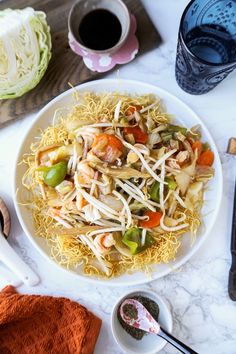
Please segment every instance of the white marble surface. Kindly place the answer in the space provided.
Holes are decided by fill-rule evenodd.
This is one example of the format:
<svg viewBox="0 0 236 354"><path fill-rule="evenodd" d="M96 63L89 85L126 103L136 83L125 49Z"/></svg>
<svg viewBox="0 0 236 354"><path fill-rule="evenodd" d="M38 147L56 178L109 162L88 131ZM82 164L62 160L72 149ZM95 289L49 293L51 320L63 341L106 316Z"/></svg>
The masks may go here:
<svg viewBox="0 0 236 354"><path fill-rule="evenodd" d="M228 140L232 135L236 136L236 114L235 110L236 90L236 73L231 74L227 79L211 92L202 96L192 96L182 91L177 85L174 75L174 65L178 27L180 16L188 1L184 0L142 0L162 36L163 42L160 47L130 63L119 70L120 77L145 81L166 89L180 98L196 111L209 129L216 142L222 158L224 174L224 190L222 204L219 216L208 240L196 255L176 273L171 274L160 280L153 282L147 286L156 291L168 301L174 318L174 334L180 339L186 342L201 354L236 354L236 304L229 300L227 292L228 271L230 264L230 255L229 251L234 182L236 174L236 158L226 156L225 152ZM23 293L33 293L65 296L80 302L100 316L103 321L102 331L96 349L96 354L121 354L122 352L113 340L110 328L110 315L113 304L120 295L128 289L123 288L115 289L104 286L92 286L60 271L44 259L32 246L23 232L16 217L12 200L11 184L14 161L23 134L34 118L33 114L0 130L0 194L6 201L10 209L13 221L10 242L18 253L29 263L41 277L41 283L34 288L29 288L23 285L19 285L18 290ZM17 283L16 279L1 265L0 287L6 285L10 280ZM164 353L178 353L169 346L166 346ZM109 77L114 77L118 74L114 73Z"/></svg>

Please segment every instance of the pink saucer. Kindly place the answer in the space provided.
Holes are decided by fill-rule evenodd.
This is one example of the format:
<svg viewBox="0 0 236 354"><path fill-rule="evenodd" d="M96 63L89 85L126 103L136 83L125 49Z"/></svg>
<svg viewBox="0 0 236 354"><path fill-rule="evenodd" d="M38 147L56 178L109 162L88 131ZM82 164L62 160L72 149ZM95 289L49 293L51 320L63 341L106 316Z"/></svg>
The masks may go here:
<svg viewBox="0 0 236 354"><path fill-rule="evenodd" d="M83 60L85 64L90 70L100 72L105 72L110 70L117 64L124 64L132 61L138 52L139 46L138 40L135 34L137 27L136 17L132 14L130 14L130 31L127 39L123 46L115 53L107 54L103 54L91 53L80 48L79 44L76 41L70 31L68 35L69 40L69 44L72 50L77 54L83 57Z"/></svg>

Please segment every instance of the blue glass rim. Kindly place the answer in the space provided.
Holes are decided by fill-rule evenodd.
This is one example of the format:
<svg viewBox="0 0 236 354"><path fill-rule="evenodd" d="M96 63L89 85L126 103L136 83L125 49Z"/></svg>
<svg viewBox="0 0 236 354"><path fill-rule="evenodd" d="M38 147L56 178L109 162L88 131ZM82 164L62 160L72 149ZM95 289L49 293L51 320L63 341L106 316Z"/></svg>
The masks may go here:
<svg viewBox="0 0 236 354"><path fill-rule="evenodd" d="M186 44L184 39L182 30L183 26L183 24L186 14L189 9L197 0L191 0L185 8L183 13L181 17L179 28L179 39L177 40L181 41L181 45L183 45L185 49L193 59L198 61L198 62L208 66L220 67L221 68L228 67L236 64L236 60L226 63L223 64L219 63L214 63L203 60L193 53L191 51Z"/></svg>

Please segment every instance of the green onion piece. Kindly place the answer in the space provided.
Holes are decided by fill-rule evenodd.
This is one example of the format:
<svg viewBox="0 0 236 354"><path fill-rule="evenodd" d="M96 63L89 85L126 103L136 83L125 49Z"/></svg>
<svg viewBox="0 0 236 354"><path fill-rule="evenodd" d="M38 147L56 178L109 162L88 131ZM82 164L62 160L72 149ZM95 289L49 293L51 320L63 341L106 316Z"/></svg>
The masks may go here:
<svg viewBox="0 0 236 354"><path fill-rule="evenodd" d="M164 132L160 134L161 138L163 142L167 142L171 140L172 138L173 137L171 132L167 131L168 132Z"/></svg>
<svg viewBox="0 0 236 354"><path fill-rule="evenodd" d="M146 249L155 243L155 241L151 234L148 232L146 234L145 243L143 247L142 246L142 250L145 250Z"/></svg>
<svg viewBox="0 0 236 354"><path fill-rule="evenodd" d="M128 125L129 125L129 120L128 122L127 116L126 118L125 116L120 119L120 124L125 125L123 126Z"/></svg>
<svg viewBox="0 0 236 354"><path fill-rule="evenodd" d="M166 177L165 180L165 182L169 183L168 184L168 188L171 190L175 190L177 186L177 184L173 177Z"/></svg>
<svg viewBox="0 0 236 354"><path fill-rule="evenodd" d="M160 197L159 193L160 187L160 183L157 181L155 181L152 185L150 191L150 198L154 201L158 203L160 202Z"/></svg>
<svg viewBox="0 0 236 354"><path fill-rule="evenodd" d="M176 132L180 132L185 135L187 134L187 128L176 125L171 125L171 123L168 127L168 131L173 133Z"/></svg>
<svg viewBox="0 0 236 354"><path fill-rule="evenodd" d="M206 142L202 144L202 150L203 152L206 151L210 150L210 146L208 142Z"/></svg>
<svg viewBox="0 0 236 354"><path fill-rule="evenodd" d="M150 195L151 200L152 200L158 203L160 202L160 183L157 181L155 181L152 185L149 193ZM173 178L171 177L167 177L166 176L165 181L169 184L164 186L164 192L167 193L168 189L173 190L175 190L177 186L177 184Z"/></svg>

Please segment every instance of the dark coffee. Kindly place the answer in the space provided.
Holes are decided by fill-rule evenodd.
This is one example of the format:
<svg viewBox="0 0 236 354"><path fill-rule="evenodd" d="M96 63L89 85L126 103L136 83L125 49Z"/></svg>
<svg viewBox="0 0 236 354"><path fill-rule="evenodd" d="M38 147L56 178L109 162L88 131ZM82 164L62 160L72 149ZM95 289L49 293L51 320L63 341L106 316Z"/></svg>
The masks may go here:
<svg viewBox="0 0 236 354"><path fill-rule="evenodd" d="M105 50L111 48L117 44L121 36L122 30L120 22L116 15L109 11L104 9L98 9L92 11L85 15L80 24L79 29L79 37L83 45L91 49L98 50Z"/></svg>

